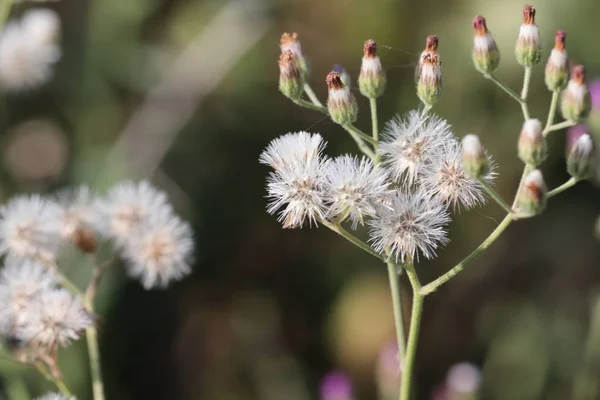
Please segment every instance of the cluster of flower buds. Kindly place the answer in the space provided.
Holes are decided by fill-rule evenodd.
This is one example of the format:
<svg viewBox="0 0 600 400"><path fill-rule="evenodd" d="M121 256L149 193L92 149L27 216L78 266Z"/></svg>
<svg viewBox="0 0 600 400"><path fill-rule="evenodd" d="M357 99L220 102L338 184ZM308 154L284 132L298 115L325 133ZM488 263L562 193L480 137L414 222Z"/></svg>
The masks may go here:
<svg viewBox="0 0 600 400"><path fill-rule="evenodd" d="M569 68L568 63L569 61L566 49L565 48L566 32L562 30L558 30L555 34L555 43L547 63L545 71L545 81L547 86L550 91L557 91L565 88L569 79Z"/></svg>
<svg viewBox="0 0 600 400"><path fill-rule="evenodd" d="M535 23L535 15L536 11L534 7L530 5L526 5L523 10L523 24L521 25L515 49L515 53L518 63L525 67L531 67L539 63L541 59L541 44L539 28Z"/></svg>
<svg viewBox="0 0 600 400"><path fill-rule="evenodd" d="M308 64L303 54L297 33L290 34L284 33L281 38L280 43L281 54L279 60L280 75L279 82L279 90L287 97L294 100L300 98L303 92L303 85L309 73Z"/></svg>
<svg viewBox="0 0 600 400"><path fill-rule="evenodd" d="M343 82L340 73L333 71L327 75L326 81L328 88L328 97L327 104L329 115L334 122L343 126L351 124L356 121L358 113L358 106L354 96L349 89Z"/></svg>
<svg viewBox="0 0 600 400"><path fill-rule="evenodd" d="M463 157L463 168L469 177L476 179L483 179L489 172L489 162L484 150L477 135L473 134L468 134L462 139Z"/></svg>
<svg viewBox="0 0 600 400"><path fill-rule="evenodd" d="M584 65L575 65L571 71L571 78L561 96L561 112L564 118L570 121L579 122L586 118L589 114L591 109L591 99L589 90L585 81L586 77Z"/></svg>
<svg viewBox="0 0 600 400"><path fill-rule="evenodd" d="M579 179L586 179L590 177L594 169L594 147L593 142L589 134L586 133L580 136L577 140L571 147L567 160L567 172L573 177Z"/></svg>
<svg viewBox="0 0 600 400"><path fill-rule="evenodd" d="M524 163L536 166L541 164L547 156L547 147L545 138L542 132L542 125L540 121L536 119L528 119L524 124L518 142L518 153L519 157Z"/></svg>
<svg viewBox="0 0 600 400"><path fill-rule="evenodd" d="M516 203L516 207L520 216L526 217L538 215L544 210L546 203L548 190L543 178L542 172L536 169L527 175L523 181L521 188L519 190Z"/></svg>
<svg viewBox="0 0 600 400"><path fill-rule="evenodd" d="M375 40L367 40L364 45L364 53L361 66L360 73L358 80L359 88L362 94L366 97L373 99L379 97L384 93L386 85L386 76L377 53L377 46Z"/></svg>
<svg viewBox="0 0 600 400"><path fill-rule="evenodd" d="M477 70L484 74L491 74L498 67L500 60L500 53L492 34L488 31L485 18L481 16L476 16L473 21L474 35L474 43L472 56L475 67Z"/></svg>
<svg viewBox="0 0 600 400"><path fill-rule="evenodd" d="M427 36L425 49L422 53L416 70L417 94L420 100L427 106L431 106L437 102L441 94L442 88L442 76L440 56L437 50L439 41L437 36Z"/></svg>

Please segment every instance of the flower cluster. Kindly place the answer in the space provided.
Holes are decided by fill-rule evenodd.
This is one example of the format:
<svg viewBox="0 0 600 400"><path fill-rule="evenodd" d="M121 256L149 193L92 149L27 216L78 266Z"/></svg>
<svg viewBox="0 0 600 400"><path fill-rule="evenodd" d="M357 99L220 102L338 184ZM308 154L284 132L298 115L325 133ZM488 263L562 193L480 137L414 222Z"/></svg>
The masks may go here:
<svg viewBox="0 0 600 400"><path fill-rule="evenodd" d="M33 9L25 12L20 21L13 21L8 23L0 34L0 86L7 91L16 91L34 88L46 83L52 77L52 69L54 65L61 57L61 51L58 42L60 34L60 21L55 12L49 9Z"/></svg>

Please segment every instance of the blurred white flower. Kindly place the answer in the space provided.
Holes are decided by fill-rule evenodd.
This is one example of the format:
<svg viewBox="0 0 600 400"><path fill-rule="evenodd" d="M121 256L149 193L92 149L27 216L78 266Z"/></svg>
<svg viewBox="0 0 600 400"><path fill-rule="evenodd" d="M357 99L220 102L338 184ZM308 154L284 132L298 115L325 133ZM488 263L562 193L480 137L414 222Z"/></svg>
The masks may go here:
<svg viewBox="0 0 600 400"><path fill-rule="evenodd" d="M376 212L375 206L380 203L382 198L390 194L387 172L383 169L375 166L372 161L364 157L360 159L349 155L345 155L336 158L327 164L325 171L325 198L329 206L326 218L339 217L349 217L352 223L352 228L356 228L358 223L364 224L364 216L374 216Z"/></svg>
<svg viewBox="0 0 600 400"><path fill-rule="evenodd" d="M38 295L44 291L51 290L57 283L57 277L54 271L34 262L26 262L22 264L12 264L6 265L0 273L0 335L14 336L17 329L30 321L29 307L28 306Z"/></svg>
<svg viewBox="0 0 600 400"><path fill-rule="evenodd" d="M41 292L29 305L29 317L27 323L17 330L17 338L23 341L33 343L48 348L53 348L58 345L64 347L68 346L72 340L77 340L83 330L94 323L92 317L84 308L81 299L72 295L65 289L54 289Z"/></svg>
<svg viewBox="0 0 600 400"><path fill-rule="evenodd" d="M326 145L320 134L312 134L302 131L303 132L290 133L283 135L271 141L267 147L261 154L259 160L261 163L269 166L276 170L280 170L291 163L298 162L304 162L309 163L314 159L318 159Z"/></svg>
<svg viewBox="0 0 600 400"><path fill-rule="evenodd" d="M477 205L485 202L485 198L481 184L479 181L468 176L463 166L463 159L462 144L453 139L448 139L439 155L434 159L428 161L422 181L431 191L435 195L444 203L456 210L462 207L467 210ZM494 173L488 173L483 179L490 183L493 181ZM494 166L488 161L488 165Z"/></svg>
<svg viewBox="0 0 600 400"><path fill-rule="evenodd" d="M190 225L174 215L163 213L147 220L140 227L138 232L124 249L124 255L128 273L131 277L139 279L145 288L159 287L163 288L173 281L180 280L191 272L190 264L192 261L194 248L193 233Z"/></svg>
<svg viewBox="0 0 600 400"><path fill-rule="evenodd" d="M22 196L16 196L0 209L0 255L7 255L10 262L18 262L29 259L37 260L49 265L54 264L58 243L58 233L56 229L60 209L57 204L38 195Z"/></svg>
<svg viewBox="0 0 600 400"><path fill-rule="evenodd" d="M449 390L454 394L474 394L478 391L481 384L482 378L480 370L473 364L466 362L461 362L452 366L448 372L446 380L446 384Z"/></svg>
<svg viewBox="0 0 600 400"><path fill-rule="evenodd" d="M33 88L45 83L51 78L53 65L60 59L61 51L57 43L60 27L60 22L56 13L50 10L30 10L25 13L20 21L8 22L0 36L0 86L7 91L15 91Z"/></svg>
<svg viewBox="0 0 600 400"><path fill-rule="evenodd" d="M370 240L373 244L375 250L383 254L388 247L392 250L390 256L397 261L418 260L420 251L427 259L435 257L435 250L448 242L447 233L444 227L449 223L450 219L445 206L433 197L430 193L423 189L418 189L413 192L398 191L391 199L389 207L380 207L377 216L371 220Z"/></svg>
<svg viewBox="0 0 600 400"><path fill-rule="evenodd" d="M412 184L423 170L428 162L439 157L443 148L444 143L452 138L451 126L444 120L436 116L428 114L423 114L419 111L413 110L404 118L398 116L387 123L383 132L384 140L381 144L380 149L385 158L385 164L389 167L393 180L398 181L404 179L407 183Z"/></svg>
<svg viewBox="0 0 600 400"><path fill-rule="evenodd" d="M84 229L92 229L95 219L95 199L88 186L84 185L72 189L70 188L57 193L57 202L60 207L58 219L58 228L61 238L66 240L70 240L77 230Z"/></svg>
<svg viewBox="0 0 600 400"><path fill-rule="evenodd" d="M74 397L69 397L59 393L48 393L40 397L38 397L34 400L76 400L76 398Z"/></svg>
<svg viewBox="0 0 600 400"><path fill-rule="evenodd" d="M267 189L269 201L267 210L271 215L283 208L280 212L278 220L283 222L283 228L293 228L302 227L307 218L310 225L317 220L325 218L325 202L323 188L325 181L325 170L328 160L320 154L325 145L319 134L311 135L304 132L289 134L271 142L267 149L261 156L260 161L274 167L275 171L269 174L267 181Z"/></svg>
<svg viewBox="0 0 600 400"><path fill-rule="evenodd" d="M134 182L128 181L114 186L108 191L107 195L97 201L96 227L103 235L112 239L120 246L126 245L138 229L139 225L152 216L164 214L171 215L173 211L165 193L155 188L148 181Z"/></svg>

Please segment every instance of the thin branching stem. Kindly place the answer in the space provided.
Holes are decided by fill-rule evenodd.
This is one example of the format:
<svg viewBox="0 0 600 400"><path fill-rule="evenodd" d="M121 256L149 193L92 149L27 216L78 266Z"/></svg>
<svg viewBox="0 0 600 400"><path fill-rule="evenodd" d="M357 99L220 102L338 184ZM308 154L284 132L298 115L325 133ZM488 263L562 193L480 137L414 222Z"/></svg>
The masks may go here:
<svg viewBox="0 0 600 400"><path fill-rule="evenodd" d="M363 141L363 135L366 135L352 125L343 125L344 129L350 134L355 141L360 150L372 160L375 162L376 158L375 152Z"/></svg>
<svg viewBox="0 0 600 400"><path fill-rule="evenodd" d="M518 94L492 74L485 74L484 77L490 80L500 87L504 91L521 105L523 104L523 102Z"/></svg>
<svg viewBox="0 0 600 400"><path fill-rule="evenodd" d="M396 335L398 350L398 360L400 366L403 361L405 353L405 333L403 312L398 269L400 266L390 261L387 262L388 275L391 293L395 325Z"/></svg>
<svg viewBox="0 0 600 400"><path fill-rule="evenodd" d="M308 83L304 83L304 91L314 105L319 107L324 108L323 105L318 98L312 88Z"/></svg>
<svg viewBox="0 0 600 400"><path fill-rule="evenodd" d="M41 361L34 364L38 371L49 381L53 382L54 384L61 393L70 398L72 394L70 390L62 378L54 376L50 373L44 364Z"/></svg>
<svg viewBox="0 0 600 400"><path fill-rule="evenodd" d="M292 99L293 102L298 105L305 108L315 111L321 112L327 115L328 115L328 112L326 108L321 105L317 105L303 99Z"/></svg>
<svg viewBox="0 0 600 400"><path fill-rule="evenodd" d="M549 109L549 111L546 123L544 130L544 135L546 135L550 132L549 129L554 123L554 121L558 104L560 91L556 90L552 92L552 97Z"/></svg>
<svg viewBox="0 0 600 400"><path fill-rule="evenodd" d="M498 192L484 179L478 179L481 184L485 192L502 208L508 213L512 213L511 207L507 204Z"/></svg>
<svg viewBox="0 0 600 400"><path fill-rule="evenodd" d="M416 352L418 344L423 306L424 296L421 292L421 285L415 269L413 263L409 262L404 266L412 288L413 294L412 308L410 322L409 332L404 361L401 371L401 385L400 400L409 400L410 398L413 379L414 364L416 356Z"/></svg>
<svg viewBox="0 0 600 400"><path fill-rule="evenodd" d="M326 227L335 232L366 252L379 259L385 262L385 259L366 243L361 240L349 232L344 229L339 223L333 223L324 219L320 219L320 222L324 224Z"/></svg>
<svg viewBox="0 0 600 400"><path fill-rule="evenodd" d="M552 197L557 195L563 192L577 184L580 181L576 178L573 177L560 186L548 192L547 197Z"/></svg>
<svg viewBox="0 0 600 400"><path fill-rule="evenodd" d="M571 127L578 124L574 121L567 120L560 123L555 124L548 127L543 132L545 136L549 134L551 132Z"/></svg>

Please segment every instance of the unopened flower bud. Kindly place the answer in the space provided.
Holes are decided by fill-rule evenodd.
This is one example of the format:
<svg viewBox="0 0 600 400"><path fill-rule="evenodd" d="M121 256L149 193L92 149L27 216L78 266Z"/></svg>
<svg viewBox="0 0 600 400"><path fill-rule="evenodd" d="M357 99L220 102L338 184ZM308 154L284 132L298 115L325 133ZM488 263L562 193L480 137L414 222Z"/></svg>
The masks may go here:
<svg viewBox="0 0 600 400"><path fill-rule="evenodd" d="M567 160L567 172L573 177L579 179L585 179L590 177L594 169L594 147L593 142L589 134L582 134L579 138L572 146Z"/></svg>
<svg viewBox="0 0 600 400"><path fill-rule="evenodd" d="M437 102L441 94L442 88L442 79L441 64L437 55L427 55L422 61L421 75L417 84L417 94L420 100L427 106L431 106Z"/></svg>
<svg viewBox="0 0 600 400"><path fill-rule="evenodd" d="M555 34L555 44L552 50L545 69L545 81L547 86L550 91L554 91L561 90L565 88L569 79L569 72L567 52L565 48L566 32L562 30L558 30Z"/></svg>
<svg viewBox="0 0 600 400"><path fill-rule="evenodd" d="M341 65L337 64L333 67L332 71L337 72L339 73L342 81L345 86L350 88L352 86L352 82L350 74L341 66Z"/></svg>
<svg viewBox="0 0 600 400"><path fill-rule="evenodd" d="M518 153L519 157L524 163L536 166L542 163L547 155L547 148L546 141L542 132L542 125L540 121L536 119L529 119L524 124L518 142Z"/></svg>
<svg viewBox="0 0 600 400"><path fill-rule="evenodd" d="M523 24L521 25L519 34L516 45L515 52L518 63L525 67L531 67L539 63L541 56L541 43L539 29L535 22L535 15L536 11L534 7L530 5L526 5L523 10Z"/></svg>
<svg viewBox="0 0 600 400"><path fill-rule="evenodd" d="M571 71L571 78L568 83L566 89L562 92L561 99L561 112L564 118L569 121L579 122L586 118L589 115L591 107L591 99L588 87L585 81L585 69L583 65L575 65Z"/></svg>
<svg viewBox="0 0 600 400"><path fill-rule="evenodd" d="M290 33L285 33L281 35L280 44L281 53L285 53L287 51L291 51L294 55L297 67L300 72L303 82L307 79L310 71L308 62L304 56L302 50L300 42L298 38L298 34L296 33L288 34Z"/></svg>
<svg viewBox="0 0 600 400"><path fill-rule="evenodd" d="M520 215L525 217L537 215L542 212L545 207L547 195L548 191L541 172L536 169L527 175L523 182L522 187L520 188L517 200L517 209Z"/></svg>
<svg viewBox="0 0 600 400"><path fill-rule="evenodd" d="M467 175L474 179L483 178L489 173L489 164L488 159L477 135L469 134L462 139L463 163L463 168Z"/></svg>
<svg viewBox="0 0 600 400"><path fill-rule="evenodd" d="M385 90L386 84L386 76L381 64L380 58L377 55L377 48L375 40L367 40L364 45L364 53L361 66L360 73L358 80L359 88L361 92L365 97L372 98L376 98L381 96Z"/></svg>
<svg viewBox="0 0 600 400"><path fill-rule="evenodd" d="M303 92L303 85L300 72L297 67L296 58L291 50L288 50L280 54L279 63L280 70L279 85L279 90L287 97L293 99L299 99Z"/></svg>
<svg viewBox="0 0 600 400"><path fill-rule="evenodd" d="M474 43L472 56L475 67L477 70L484 74L490 74L498 67L500 60L500 54L495 41L490 32L488 31L485 18L481 16L476 16L473 21L474 34Z"/></svg>
<svg viewBox="0 0 600 400"><path fill-rule="evenodd" d="M328 98L327 105L330 116L333 121L341 125L347 125L351 124L356 120L358 112L358 107L355 99L349 88L343 84L340 74L337 72L330 72L327 76L326 81L328 88Z"/></svg>
<svg viewBox="0 0 600 400"><path fill-rule="evenodd" d="M439 42L438 36L431 35L426 38L426 42L425 49L421 52L417 66L415 70L415 84L418 84L420 78L423 65L423 60L427 57L433 56L437 56L439 61L439 54L437 50Z"/></svg>

